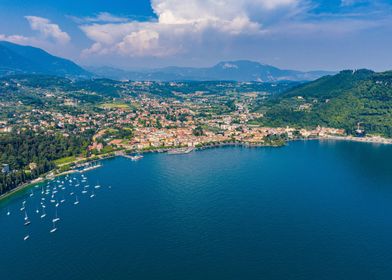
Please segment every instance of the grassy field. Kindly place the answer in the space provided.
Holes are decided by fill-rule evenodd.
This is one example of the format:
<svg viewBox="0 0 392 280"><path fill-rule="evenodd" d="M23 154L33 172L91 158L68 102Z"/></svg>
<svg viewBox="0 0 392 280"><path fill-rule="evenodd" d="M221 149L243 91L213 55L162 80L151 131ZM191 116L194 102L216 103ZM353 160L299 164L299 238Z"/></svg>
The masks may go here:
<svg viewBox="0 0 392 280"><path fill-rule="evenodd" d="M99 106L100 108L107 109L130 109L130 106L128 104L124 103L117 102L115 103L104 103Z"/></svg>
<svg viewBox="0 0 392 280"><path fill-rule="evenodd" d="M63 165L68 164L75 161L76 159L76 157L74 156L70 156L72 157L67 157L56 160L53 162L58 166L59 166Z"/></svg>

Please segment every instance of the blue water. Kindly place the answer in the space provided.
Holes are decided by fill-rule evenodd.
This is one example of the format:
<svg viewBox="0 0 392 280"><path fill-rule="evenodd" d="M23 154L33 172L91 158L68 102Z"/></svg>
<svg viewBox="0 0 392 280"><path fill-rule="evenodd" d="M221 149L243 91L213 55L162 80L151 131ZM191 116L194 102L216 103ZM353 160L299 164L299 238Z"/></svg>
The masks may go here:
<svg viewBox="0 0 392 280"><path fill-rule="evenodd" d="M61 219L57 224L58 232L50 233L55 206L47 201L47 218L41 219L35 211L41 197L40 188L32 188L35 196L29 197L30 189L0 204L0 276L5 280L49 279L258 279L392 279L392 146L380 146L360 143L311 141L294 143L282 148L220 148L196 152L186 155L149 154L137 162L122 158L107 160L102 168L86 173L90 186L101 184L102 188L96 189L94 198L81 194L79 189L66 185L66 202L58 206L58 214ZM19 210L24 199L32 225L23 226L24 213ZM80 205L74 205L75 197L68 195L71 189L78 191ZM22 241L25 234L30 234L30 240ZM12 212L10 216L5 215L8 209Z"/></svg>

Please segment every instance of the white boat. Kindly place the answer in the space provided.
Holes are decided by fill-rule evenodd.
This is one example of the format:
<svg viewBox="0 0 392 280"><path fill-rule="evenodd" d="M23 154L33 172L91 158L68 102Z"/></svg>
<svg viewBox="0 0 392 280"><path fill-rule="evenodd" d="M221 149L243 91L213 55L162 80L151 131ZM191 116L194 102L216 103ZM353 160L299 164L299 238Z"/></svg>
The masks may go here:
<svg viewBox="0 0 392 280"><path fill-rule="evenodd" d="M30 223L30 220L26 220L24 224L26 226L30 225L31 221Z"/></svg>
<svg viewBox="0 0 392 280"><path fill-rule="evenodd" d="M9 215L11 214L9 209L7 209L7 216L11 216Z"/></svg>
<svg viewBox="0 0 392 280"><path fill-rule="evenodd" d="M77 195L76 198L76 202L75 200L74 205L80 204L79 203Z"/></svg>
<svg viewBox="0 0 392 280"><path fill-rule="evenodd" d="M90 196L90 198L96 197L95 196L95 194L93 190L92 193Z"/></svg>
<svg viewBox="0 0 392 280"><path fill-rule="evenodd" d="M28 240L30 237L31 236L27 235L24 237L24 241Z"/></svg>
<svg viewBox="0 0 392 280"><path fill-rule="evenodd" d="M57 209L56 207L55 216L55 218L51 221L54 223L60 220L60 218L58 218Z"/></svg>
<svg viewBox="0 0 392 280"><path fill-rule="evenodd" d="M53 233L57 231L57 229L55 225L55 223L53 220L53 227L50 231L50 233Z"/></svg>
<svg viewBox="0 0 392 280"><path fill-rule="evenodd" d="M45 209L43 206L42 215L39 217L42 219L47 216L46 215Z"/></svg>
<svg viewBox="0 0 392 280"><path fill-rule="evenodd" d="M101 185L97 184L99 185L94 186L95 189L97 189L101 188Z"/></svg>

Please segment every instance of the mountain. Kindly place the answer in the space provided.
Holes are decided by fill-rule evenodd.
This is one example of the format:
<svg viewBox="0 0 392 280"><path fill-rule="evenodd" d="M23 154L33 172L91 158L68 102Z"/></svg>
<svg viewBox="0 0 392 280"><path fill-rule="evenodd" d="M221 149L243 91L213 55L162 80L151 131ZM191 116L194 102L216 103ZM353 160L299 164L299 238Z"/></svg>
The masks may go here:
<svg viewBox="0 0 392 280"><path fill-rule="evenodd" d="M91 74L73 62L50 54L41 49L29 46L24 46L4 41L0 41L0 76L3 76L17 74L39 74L60 76L69 77L73 77L88 78L92 76Z"/></svg>
<svg viewBox="0 0 392 280"><path fill-rule="evenodd" d="M254 81L266 82L289 81L308 81L316 79L326 75L335 74L335 72L319 71L304 72L291 70L284 70L268 65L263 64L256 62L244 60L232 61L221 62L212 67L203 68L181 67L172 67L135 71L129 71L106 67L91 67L87 69L99 76L120 80L138 80L161 81L173 81L177 80L200 81L230 80L243 82Z"/></svg>
<svg viewBox="0 0 392 280"><path fill-rule="evenodd" d="M348 70L343 71L333 76L323 77L315 81L303 84L276 96L275 100L271 100L261 106L258 110L265 115L260 121L263 125L280 126L308 127L325 126L345 129L349 134L354 134L359 125L366 133L392 137L392 71L388 72L378 73L364 69L354 71Z"/></svg>
<svg viewBox="0 0 392 280"><path fill-rule="evenodd" d="M336 97L349 90L356 87L360 83L372 77L376 73L370 70L364 69L354 71L350 70L346 70L342 71L335 75L324 76L314 81L308 83L302 84L281 95L286 97L295 96L302 96L308 98L317 98L317 97L326 99L329 98Z"/></svg>
<svg viewBox="0 0 392 280"><path fill-rule="evenodd" d="M304 72L291 70L283 70L276 67L246 60L221 62L212 67L201 68L183 67L168 67L156 69L150 69L130 71L107 67L89 67L90 73L73 62L69 60L54 56L41 49L29 46L23 46L4 41L0 41L0 76L19 74L30 74L51 75L74 78L91 78L95 76L117 80L158 81L218 81L222 80L246 82L251 81L269 82L288 81L311 81L326 75L334 74L333 72L319 71Z"/></svg>

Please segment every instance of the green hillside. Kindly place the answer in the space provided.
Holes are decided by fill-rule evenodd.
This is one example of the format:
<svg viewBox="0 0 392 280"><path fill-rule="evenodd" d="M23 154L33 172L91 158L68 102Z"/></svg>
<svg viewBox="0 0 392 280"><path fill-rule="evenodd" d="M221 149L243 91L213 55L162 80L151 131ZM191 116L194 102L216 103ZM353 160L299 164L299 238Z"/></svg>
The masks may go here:
<svg viewBox="0 0 392 280"><path fill-rule="evenodd" d="M358 123L368 134L378 134L392 138L392 72L377 73L367 70L352 71L346 70L334 76L328 76L295 88L279 96L272 100L268 101L259 108L266 116L259 121L264 125L281 126L287 125L301 127L314 127L319 125L346 129L348 133L354 133Z"/></svg>

